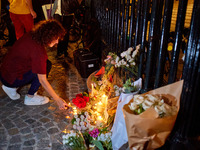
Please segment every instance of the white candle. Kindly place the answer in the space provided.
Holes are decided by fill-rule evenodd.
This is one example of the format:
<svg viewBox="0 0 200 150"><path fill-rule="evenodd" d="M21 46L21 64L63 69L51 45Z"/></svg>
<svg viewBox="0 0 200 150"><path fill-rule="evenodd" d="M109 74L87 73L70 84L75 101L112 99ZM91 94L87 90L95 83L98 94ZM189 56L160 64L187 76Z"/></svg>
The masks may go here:
<svg viewBox="0 0 200 150"><path fill-rule="evenodd" d="M92 88L91 93L91 97L93 97L94 87L93 83L92 85L91 83Z"/></svg>

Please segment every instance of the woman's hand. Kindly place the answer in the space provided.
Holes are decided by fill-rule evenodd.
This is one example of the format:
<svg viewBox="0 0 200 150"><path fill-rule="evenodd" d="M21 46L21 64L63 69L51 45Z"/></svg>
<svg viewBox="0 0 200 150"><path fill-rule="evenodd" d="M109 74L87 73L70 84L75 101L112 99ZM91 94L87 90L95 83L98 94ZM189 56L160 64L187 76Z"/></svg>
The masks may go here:
<svg viewBox="0 0 200 150"><path fill-rule="evenodd" d="M69 107L69 105L65 102L66 101L61 98L60 98L57 100L56 101L58 105L60 110L68 109L66 108Z"/></svg>

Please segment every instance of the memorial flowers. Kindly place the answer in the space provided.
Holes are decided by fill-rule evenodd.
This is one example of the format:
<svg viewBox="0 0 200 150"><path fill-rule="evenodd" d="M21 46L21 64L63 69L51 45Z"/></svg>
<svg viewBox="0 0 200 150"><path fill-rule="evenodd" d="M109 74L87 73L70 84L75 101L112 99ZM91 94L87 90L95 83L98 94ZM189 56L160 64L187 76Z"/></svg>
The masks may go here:
<svg viewBox="0 0 200 150"><path fill-rule="evenodd" d="M100 150L112 150L111 136L111 132L107 130L107 128L96 128L88 131L82 132L76 130L72 130L67 133L66 133L62 136L63 140L63 144L69 147L73 150L86 150L92 147L94 148L95 147L99 149Z"/></svg>
<svg viewBox="0 0 200 150"><path fill-rule="evenodd" d="M140 114L149 108L154 108L154 109L158 114L160 118L164 117L174 115L177 113L177 107L173 106L171 106L168 104L164 102L164 100L161 95L157 95L148 94L144 95L134 95L133 102L132 101L129 105L130 110L132 110L134 114L138 115Z"/></svg>
<svg viewBox="0 0 200 150"><path fill-rule="evenodd" d="M89 95L85 92L83 93L78 94L75 96L77 97L72 100L73 104L75 104L78 108L82 108L86 107L87 102L89 102Z"/></svg>

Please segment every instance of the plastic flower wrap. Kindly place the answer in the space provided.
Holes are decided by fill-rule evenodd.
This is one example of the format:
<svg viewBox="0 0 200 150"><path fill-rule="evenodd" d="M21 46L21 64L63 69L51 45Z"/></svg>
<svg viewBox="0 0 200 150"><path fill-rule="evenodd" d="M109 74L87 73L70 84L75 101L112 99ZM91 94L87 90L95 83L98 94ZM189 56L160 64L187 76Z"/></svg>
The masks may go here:
<svg viewBox="0 0 200 150"><path fill-rule="evenodd" d="M140 114L146 110L147 109L151 107L155 109L155 110L161 118L162 117L169 116L173 115L177 113L177 108L174 106L170 106L169 104L165 103L163 98L162 97L158 95L147 94L145 95L134 95L133 101L134 102L130 103L129 107L136 115Z"/></svg>

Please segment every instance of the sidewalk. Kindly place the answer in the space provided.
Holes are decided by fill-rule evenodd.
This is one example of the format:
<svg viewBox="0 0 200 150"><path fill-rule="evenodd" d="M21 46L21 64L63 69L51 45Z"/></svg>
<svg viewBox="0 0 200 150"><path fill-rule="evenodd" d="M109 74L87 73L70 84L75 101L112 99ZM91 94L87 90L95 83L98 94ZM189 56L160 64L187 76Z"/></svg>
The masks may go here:
<svg viewBox="0 0 200 150"><path fill-rule="evenodd" d="M67 150L67 148L62 145L62 132L65 128L70 129L70 127L66 127L70 125L70 120L65 116L71 116L70 109L64 111L60 111L56 103L51 98L50 103L40 106L28 106L24 105L24 97L28 90L29 86L26 86L18 90L21 96L20 100L13 101L5 94L1 87L1 81L0 83L0 150ZM87 90L86 79L81 78L78 72L72 63L68 63L64 58L59 60L55 58L56 54L56 51L54 47L53 51L47 53L52 64L52 68L50 73L48 79L50 83L58 95L67 100L72 100L75 96L77 94L86 90ZM49 96L44 90L45 89L40 88L38 92L39 94ZM69 51L71 58L73 54L73 48L69 49ZM4 48L0 50L0 55L4 51L5 53L6 49ZM0 56L1 60L3 56Z"/></svg>

